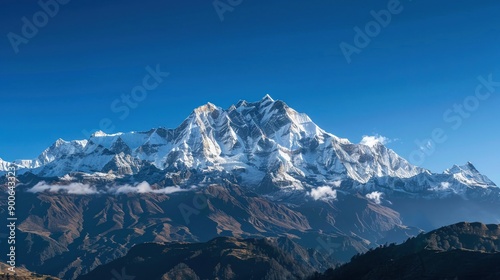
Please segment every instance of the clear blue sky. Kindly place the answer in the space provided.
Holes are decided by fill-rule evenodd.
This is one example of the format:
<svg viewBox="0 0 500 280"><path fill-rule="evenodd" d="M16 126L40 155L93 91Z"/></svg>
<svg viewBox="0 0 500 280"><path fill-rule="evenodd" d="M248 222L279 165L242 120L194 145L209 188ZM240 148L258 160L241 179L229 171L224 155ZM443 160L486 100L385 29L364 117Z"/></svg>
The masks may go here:
<svg viewBox="0 0 500 280"><path fill-rule="evenodd" d="M493 80L500 81L500 3L496 1L400 1L403 8L359 54L352 54L352 63L348 64L339 47L340 42L354 44L355 27L364 28L373 18L369 11L385 9L389 1L283 1L244 0L221 20L211 1L106 0L72 1L60 7L58 13L15 53L7 35L10 31L22 36L23 16L32 21L34 13L42 10L36 1L2 0L0 14L0 86L2 121L0 136L0 157L6 160L35 157L59 137L68 140L85 138L81 131L98 129L101 118L109 118L115 127L114 131L148 130L153 127L176 127L196 107L209 101L225 108L241 99L258 100L266 94L285 101L292 107L311 116L316 123L328 131L357 143L365 135L378 134L396 140L387 145L406 158L418 147L413 141L429 138L435 128L442 128L448 137L421 165L435 172L469 161L500 185L500 87L471 114L456 131L452 127L457 121L445 122L442 114L473 95L478 84L477 77L492 74ZM111 108L112 103L141 83L148 65L154 66L171 74L154 90L123 120Z"/></svg>

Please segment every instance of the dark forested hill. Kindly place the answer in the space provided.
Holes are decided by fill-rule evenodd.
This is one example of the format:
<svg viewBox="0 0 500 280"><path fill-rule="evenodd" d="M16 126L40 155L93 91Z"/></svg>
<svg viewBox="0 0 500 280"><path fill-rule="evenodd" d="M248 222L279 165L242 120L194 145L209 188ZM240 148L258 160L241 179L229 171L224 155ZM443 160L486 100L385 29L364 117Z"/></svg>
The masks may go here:
<svg viewBox="0 0 500 280"><path fill-rule="evenodd" d="M317 275L311 278L315 280L338 279L475 279L500 279L500 225L486 225L479 223L458 223L410 239L400 245L393 244L372 250L363 255L353 257L352 261L334 270L330 269L324 275Z"/></svg>
<svg viewBox="0 0 500 280"><path fill-rule="evenodd" d="M154 243L143 244L133 247L126 256L98 268L86 275L80 276L78 280L103 279L110 279L120 277L119 279L149 280L186 279L267 279L271 280L290 279L304 279L316 270L310 265L314 263L324 265L327 261L315 252L303 248L289 240L281 239L240 239L224 237L220 237L205 243L168 243L164 244Z"/></svg>

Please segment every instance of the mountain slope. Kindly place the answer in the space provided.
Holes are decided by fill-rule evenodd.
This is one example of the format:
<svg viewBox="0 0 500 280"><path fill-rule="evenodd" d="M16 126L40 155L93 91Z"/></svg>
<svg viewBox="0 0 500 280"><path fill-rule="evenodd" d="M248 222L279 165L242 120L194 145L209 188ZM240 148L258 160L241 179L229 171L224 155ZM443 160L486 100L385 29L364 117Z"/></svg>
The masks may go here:
<svg viewBox="0 0 500 280"><path fill-rule="evenodd" d="M400 245L391 245L379 248L360 256L354 257L351 262L336 269L327 271L324 275L318 275L312 279L317 280L336 279L436 279L498 279L500 272L498 264L500 260L500 225L486 225L479 223L460 223L436 230L413 238Z"/></svg>
<svg viewBox="0 0 500 280"><path fill-rule="evenodd" d="M124 257L97 268L91 272L78 278L79 280L94 279L107 279L113 276L113 272L120 272L137 280L195 279L267 279L271 280L294 279L303 279L316 270L307 262L310 257L307 253L303 257L307 259L299 258L295 259L275 245L275 241L264 239L248 239L244 240L234 238L220 237L205 243L190 243L144 244L133 247Z"/></svg>
<svg viewBox="0 0 500 280"><path fill-rule="evenodd" d="M27 270L27 269L20 267L16 267L15 270L15 274L7 270L10 268L10 265L0 262L0 280L58 280L58 278L52 277L51 276L38 274Z"/></svg>
<svg viewBox="0 0 500 280"><path fill-rule="evenodd" d="M413 234L414 230L404 228L396 214L381 206L372 204L365 198L351 198L342 203L358 205L351 210L354 216L359 216L360 220L351 225L331 203L323 202L321 212L331 218L323 222L317 219L317 212L310 209L301 213L303 209L270 200L231 183L213 184L190 191L169 194L161 193L134 193L85 195L43 192L39 193L23 193L22 188L29 189L35 182L20 187L19 191L24 207L18 209L18 257L27 267L40 273L54 275L64 279L72 279L101 265L124 255L133 245L148 242L205 242L218 236L230 236L242 238L286 237L306 248L312 248L337 262L347 261L354 254L366 251L371 243L385 236L383 231L377 231L376 225L383 224L397 233L400 239ZM0 217L5 217L5 198L0 200ZM350 227L342 229L346 223Z"/></svg>

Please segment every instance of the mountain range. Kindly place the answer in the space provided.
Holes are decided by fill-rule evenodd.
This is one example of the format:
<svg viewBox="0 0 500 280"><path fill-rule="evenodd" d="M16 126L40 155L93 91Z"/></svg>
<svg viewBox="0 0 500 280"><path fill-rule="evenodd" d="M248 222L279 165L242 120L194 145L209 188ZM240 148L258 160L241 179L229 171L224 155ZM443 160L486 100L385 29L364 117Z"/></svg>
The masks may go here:
<svg viewBox="0 0 500 280"><path fill-rule="evenodd" d="M203 174L223 173L235 177L237 183L260 190L278 194L297 191L307 191L318 186L338 187L344 183L357 190L377 189L376 185L385 184L384 191L393 192L420 193L428 191L437 195L475 195L484 196L497 189L495 184L485 176L480 174L471 163L461 166L454 166L441 174L434 174L427 170L413 165L379 142L356 144L320 129L306 114L299 113L281 101L275 101L267 94L261 101L253 102L241 101L225 110L210 103L195 109L181 125L174 129L157 128L142 132L107 134L101 131L95 132L89 139L69 141L59 139L36 158L28 160L17 160L11 163L0 160L0 171L5 171L7 165L15 165L21 173L29 172L40 177L63 177L70 180L73 173L84 173L95 177L114 178L141 174L145 170L155 169L166 178L171 178L179 171L195 170Z"/></svg>
<svg viewBox="0 0 500 280"><path fill-rule="evenodd" d="M309 117L266 95L262 100L255 102L240 101L226 110L209 103L196 109L175 129L157 128L142 132L107 134L101 131L95 132L89 139L68 141L60 139L34 159L7 162L0 159L0 174L12 165L17 167L19 180L18 193L23 206L17 211L19 224L20 257L28 269L66 279L73 279L126 254L133 245L150 242L206 242L220 236L239 238L288 238L298 245L324 255L333 263L345 262L355 255L387 242L400 242L423 231L466 220L496 223L500 220L500 189L470 163L453 167L439 174L413 165L377 140L356 144L327 132L316 125ZM0 194L0 218L6 217L4 193ZM0 183L6 183L3 175Z"/></svg>
<svg viewBox="0 0 500 280"><path fill-rule="evenodd" d="M239 279L243 280L250 279L266 279L270 280L293 279L304 279L309 276L320 267L331 264L324 257L315 253L311 250L306 250L287 238L249 239L239 239L227 237L219 237L204 243L179 243L175 242L163 244L159 243L150 243L134 246L124 257L97 268L90 273L78 278L78 280L93 279L106 279L113 275L113 272L120 272L137 280L168 279Z"/></svg>
<svg viewBox="0 0 500 280"><path fill-rule="evenodd" d="M293 279L326 280L361 279L498 279L500 272L498 265L500 258L500 225L476 223L458 223L407 239L404 243L397 245L393 243L382 245L365 253L354 256L349 263L329 269L324 273L314 273L311 263L320 266L328 262L320 255L312 254L288 238L249 239L245 240L227 237L219 237L205 243L148 243L135 246L125 256L100 267L78 279L107 279L111 275L120 272L137 280L168 279Z"/></svg>

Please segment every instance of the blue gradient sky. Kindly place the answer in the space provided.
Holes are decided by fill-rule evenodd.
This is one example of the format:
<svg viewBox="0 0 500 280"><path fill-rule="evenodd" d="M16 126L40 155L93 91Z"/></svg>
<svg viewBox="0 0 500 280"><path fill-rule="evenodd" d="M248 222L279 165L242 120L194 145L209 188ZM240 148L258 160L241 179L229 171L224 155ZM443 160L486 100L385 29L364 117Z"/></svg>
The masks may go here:
<svg viewBox="0 0 500 280"><path fill-rule="evenodd" d="M430 138L435 128L442 128L448 137L421 165L435 172L469 161L500 185L500 87L463 121L462 125L456 130L442 118L445 112L474 93L478 84L477 77L492 75L493 80L500 81L500 3L496 1L400 1L404 9L360 53L352 56L352 63L347 63L339 48L341 42L353 43L355 26L363 27L373 19L369 11L385 9L388 1L254 1L245 0L221 20L210 1L138 1L110 0L72 1L60 7L58 14L27 43L19 46L19 54L15 53L7 37L8 32L21 33L23 15L30 19L42 8L34 1L2 0L0 12L0 33L4 36L0 43L0 91L3 122L0 134L0 157L6 160L34 157L60 137L66 140L86 138L81 130L91 131L99 128L100 119L109 118L115 127L114 131L147 130L153 127L176 127L194 108L209 101L226 108L241 99L256 101L266 94L285 101L296 110L309 114L316 123L328 131L357 143L365 135L379 134L395 140L387 145L407 159L417 147L414 141ZM154 90L123 120L111 108L112 102L142 83L148 65L157 66L171 75Z"/></svg>

